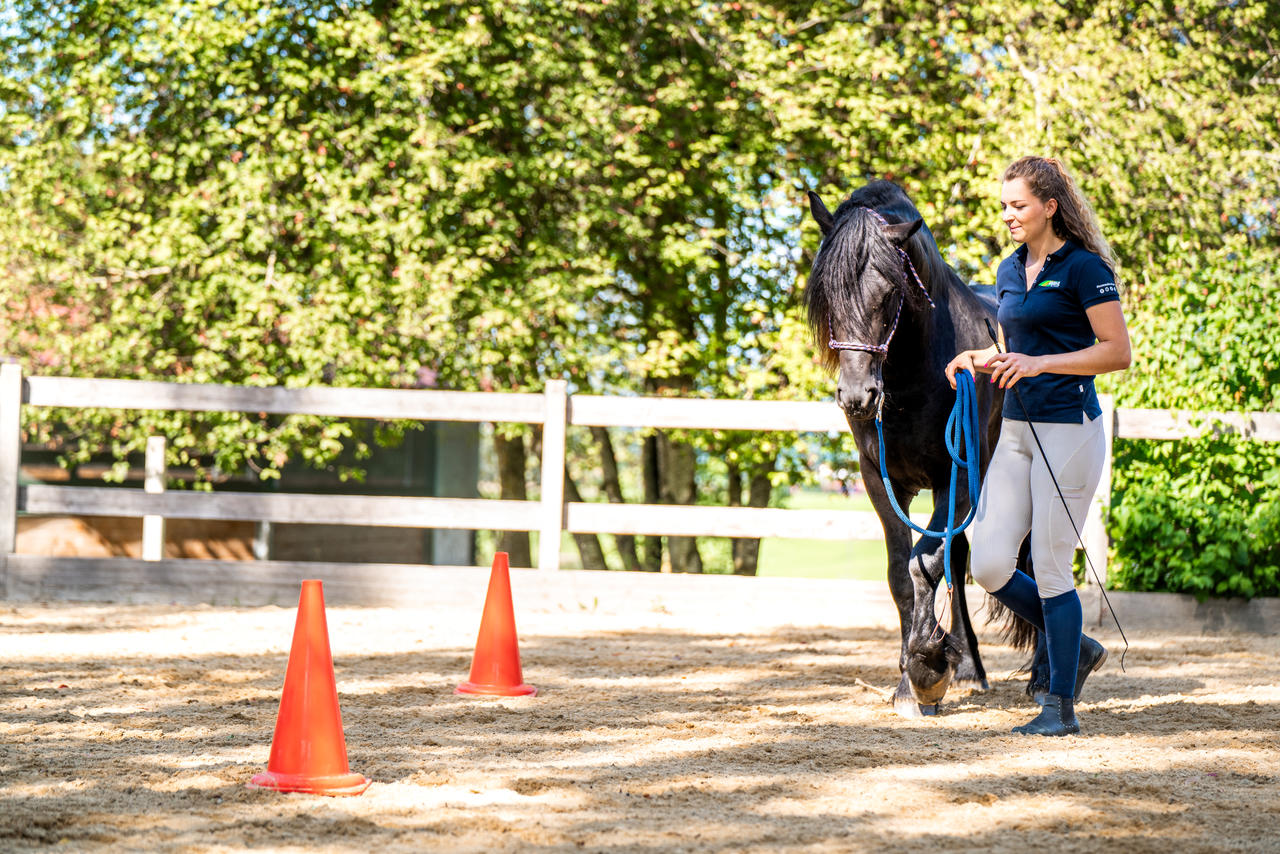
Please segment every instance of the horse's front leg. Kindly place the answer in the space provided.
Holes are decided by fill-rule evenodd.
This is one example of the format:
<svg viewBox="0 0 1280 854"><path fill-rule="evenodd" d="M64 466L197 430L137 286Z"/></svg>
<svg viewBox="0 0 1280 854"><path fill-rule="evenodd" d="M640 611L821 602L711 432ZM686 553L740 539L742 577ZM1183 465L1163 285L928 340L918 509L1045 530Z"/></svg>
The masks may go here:
<svg viewBox="0 0 1280 854"><path fill-rule="evenodd" d="M964 583L968 565L969 547L964 533L952 539L951 557L952 588L949 605L949 638L943 651L946 656L955 656L952 683L964 688L987 690L989 686L979 652L977 638L968 609ZM932 608L937 584L945 577L945 542L935 538L922 538L912 553L912 571L930 586L930 608L927 620L918 628L921 635L927 630L931 635L937 630ZM948 512L945 503L938 499L945 494L945 487L935 489L935 506L928 528L938 531L945 530ZM968 502L964 496L958 496L954 519L959 520L968 515Z"/></svg>
<svg viewBox="0 0 1280 854"><path fill-rule="evenodd" d="M907 641L906 675L916 698L922 705L936 705L942 698L971 651L970 639L972 635L966 612L962 618L953 602L950 631L939 625L935 612L937 586L944 576L944 540L933 537L922 537L911 552L909 568L914 594L913 618ZM961 583L968 550L962 541L952 540L953 567L959 566ZM946 511L935 506L928 528L941 531L946 525ZM965 608L961 592L959 608ZM973 670L968 666L965 671L966 678ZM971 653L976 656L976 644Z"/></svg>
<svg viewBox="0 0 1280 854"><path fill-rule="evenodd" d="M906 671L910 633L913 625L917 599L916 588L909 567L909 558L911 550L911 531L897 516L890 503L882 481L877 477L868 477L864 479L868 495L880 519L884 533L887 556L887 577L890 590L899 613L901 640L899 667L902 676L893 697L895 713L906 718L916 718L936 713L936 706L921 707L912 690ZM909 506L911 496L900 491L897 495L900 506Z"/></svg>

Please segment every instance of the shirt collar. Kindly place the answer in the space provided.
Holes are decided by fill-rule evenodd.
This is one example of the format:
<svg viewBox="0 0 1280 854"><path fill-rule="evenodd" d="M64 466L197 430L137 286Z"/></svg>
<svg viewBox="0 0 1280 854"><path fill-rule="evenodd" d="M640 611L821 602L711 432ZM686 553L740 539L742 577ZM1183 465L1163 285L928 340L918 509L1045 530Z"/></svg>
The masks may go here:
<svg viewBox="0 0 1280 854"><path fill-rule="evenodd" d="M1048 255L1055 260L1060 260L1065 257L1077 248L1075 243L1069 239L1065 239L1062 247Z"/></svg>
<svg viewBox="0 0 1280 854"><path fill-rule="evenodd" d="M1053 252L1049 253L1048 258L1056 260L1060 260L1065 257L1077 248L1077 245L1069 239L1065 239L1063 245L1058 249ZM1027 244L1023 243L1014 251L1018 261L1025 265L1028 249Z"/></svg>

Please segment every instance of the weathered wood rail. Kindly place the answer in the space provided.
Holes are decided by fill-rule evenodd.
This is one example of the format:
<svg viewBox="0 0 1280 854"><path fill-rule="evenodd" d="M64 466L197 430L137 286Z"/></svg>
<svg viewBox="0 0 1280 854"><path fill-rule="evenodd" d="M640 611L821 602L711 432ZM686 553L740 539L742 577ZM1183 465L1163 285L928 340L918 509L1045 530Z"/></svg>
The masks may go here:
<svg viewBox="0 0 1280 854"><path fill-rule="evenodd" d="M162 518L371 525L430 528L539 531L538 568L559 569L562 533L847 539L881 539L879 520L871 512L564 502L565 437L569 426L711 429L842 433L847 427L840 412L831 403L686 399L569 395L564 381L550 381L543 393L492 393L389 389L249 387L100 379L24 376L17 364L0 367L0 560L7 580L14 571L55 564L64 572L77 565L103 565L91 559L48 559L15 554L17 513L121 516L151 519L152 540ZM161 491L153 447L145 490L41 485L19 486L21 410L23 406L186 411L231 411L433 421L520 422L543 426L540 497L535 501L472 499ZM1178 439L1207 429L1230 430L1259 440L1280 441L1280 413L1202 413L1114 408L1104 399L1108 449L1114 438ZM1105 572L1107 543L1102 515L1110 494L1110 454L1104 477L1086 522L1085 539L1093 563ZM122 572L137 573L148 563L155 571L172 575L194 561L162 560L154 542L144 546L145 561L107 561ZM304 574L309 563L286 568Z"/></svg>

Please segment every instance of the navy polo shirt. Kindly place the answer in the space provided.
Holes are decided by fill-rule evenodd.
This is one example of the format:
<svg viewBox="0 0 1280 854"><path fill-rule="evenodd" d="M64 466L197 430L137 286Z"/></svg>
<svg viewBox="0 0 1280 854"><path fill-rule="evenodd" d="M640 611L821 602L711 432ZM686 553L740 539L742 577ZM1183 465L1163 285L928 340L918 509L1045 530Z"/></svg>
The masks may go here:
<svg viewBox="0 0 1280 854"><path fill-rule="evenodd" d="M1032 287L1026 288L1025 266L1028 249L1024 244L1003 260L997 271L998 318L1009 351L1035 356L1073 352L1090 347L1097 341L1085 311L1093 305L1120 300L1115 278L1099 256L1069 241L1048 256ZM1084 414L1091 420L1101 414L1093 377L1045 373L1035 377L1024 377L1015 385L1026 411L1019 404L1018 395L1005 393L1003 417L1016 420L1056 423L1082 423Z"/></svg>

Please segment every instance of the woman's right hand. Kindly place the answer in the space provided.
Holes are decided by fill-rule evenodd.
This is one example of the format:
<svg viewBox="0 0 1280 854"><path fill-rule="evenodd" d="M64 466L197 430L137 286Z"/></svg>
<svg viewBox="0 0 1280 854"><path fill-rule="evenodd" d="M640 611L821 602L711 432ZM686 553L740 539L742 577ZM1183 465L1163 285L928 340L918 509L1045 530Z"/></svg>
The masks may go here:
<svg viewBox="0 0 1280 854"><path fill-rule="evenodd" d="M956 388L955 374L961 370L967 370L976 380L977 372L974 356L980 351L967 350L960 353L943 369L952 389Z"/></svg>

